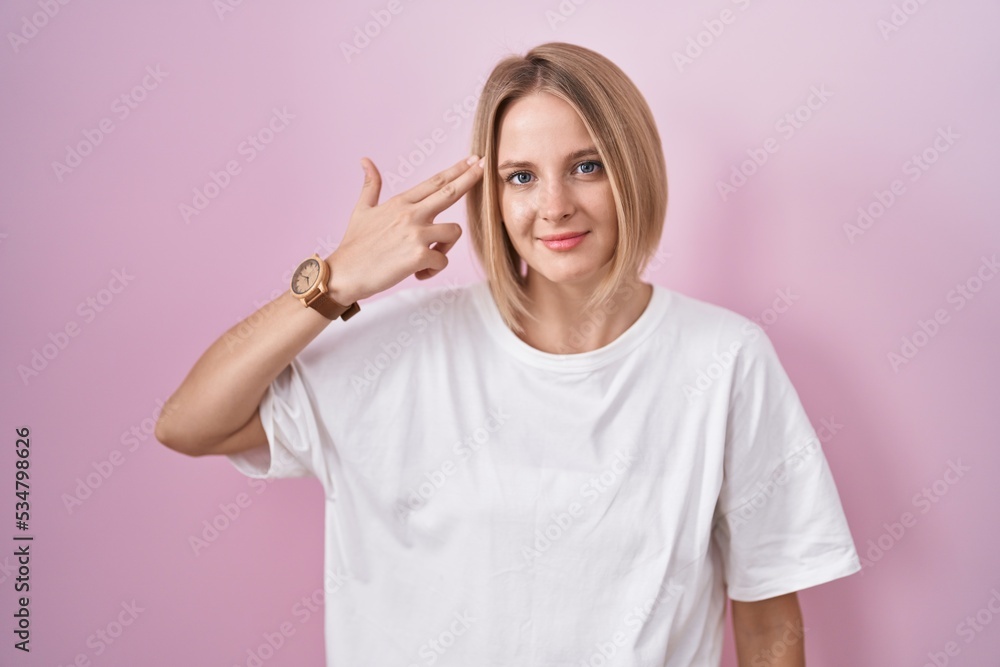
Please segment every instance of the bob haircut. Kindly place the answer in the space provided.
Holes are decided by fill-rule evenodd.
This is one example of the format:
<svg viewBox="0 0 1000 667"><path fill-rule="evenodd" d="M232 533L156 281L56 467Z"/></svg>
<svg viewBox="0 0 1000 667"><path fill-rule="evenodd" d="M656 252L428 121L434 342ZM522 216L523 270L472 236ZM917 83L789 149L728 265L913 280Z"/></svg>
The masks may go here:
<svg viewBox="0 0 1000 667"><path fill-rule="evenodd" d="M552 42L536 46L523 56L511 55L498 62L485 83L474 117L471 153L486 157L484 176L466 195L467 217L475 253L486 271L488 283L503 319L516 333L524 333L518 317L527 317L526 274L522 272L522 262L505 229L500 208L497 156L498 120L512 101L541 91L561 98L577 111L592 138L609 177L617 215L618 239L609 271L587 303L585 313L606 303L621 289L639 277L658 248L667 206L667 178L661 142L650 108L636 86L620 68L599 53L570 43Z"/></svg>

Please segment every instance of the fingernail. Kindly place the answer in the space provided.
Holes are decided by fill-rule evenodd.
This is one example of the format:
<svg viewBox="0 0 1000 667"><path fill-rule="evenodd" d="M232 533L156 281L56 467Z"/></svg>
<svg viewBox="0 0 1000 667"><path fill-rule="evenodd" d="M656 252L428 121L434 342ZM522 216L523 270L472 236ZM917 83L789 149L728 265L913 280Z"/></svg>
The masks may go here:
<svg viewBox="0 0 1000 667"><path fill-rule="evenodd" d="M475 164L479 157L475 155L471 155L466 161L468 165L472 165Z"/></svg>
<svg viewBox="0 0 1000 667"><path fill-rule="evenodd" d="M485 157L484 157L479 160L478 165L480 168L484 168L485 164Z"/></svg>

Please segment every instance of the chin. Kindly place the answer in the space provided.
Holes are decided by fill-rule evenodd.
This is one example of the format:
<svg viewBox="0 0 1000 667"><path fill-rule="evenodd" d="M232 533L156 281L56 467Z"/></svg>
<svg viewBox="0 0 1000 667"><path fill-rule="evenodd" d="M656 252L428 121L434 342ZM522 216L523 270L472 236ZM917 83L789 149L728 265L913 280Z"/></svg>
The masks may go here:
<svg viewBox="0 0 1000 667"><path fill-rule="evenodd" d="M604 273L597 267L589 265L585 266L581 265L578 269L574 270L570 268L562 269L556 269L552 267L545 267L541 270L537 269L532 269L535 274L549 283L565 285L584 284L591 282L596 283Z"/></svg>

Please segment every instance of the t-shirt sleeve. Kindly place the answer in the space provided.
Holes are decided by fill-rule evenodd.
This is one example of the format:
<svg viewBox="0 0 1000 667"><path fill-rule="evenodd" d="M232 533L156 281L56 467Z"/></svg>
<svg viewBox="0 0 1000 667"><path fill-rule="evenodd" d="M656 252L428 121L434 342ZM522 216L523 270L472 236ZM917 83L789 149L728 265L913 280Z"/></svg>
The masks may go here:
<svg viewBox="0 0 1000 667"><path fill-rule="evenodd" d="M804 589L858 572L861 566L834 481L820 442L770 340L761 328L747 321L745 341L737 354L729 403L724 460L724 477L716 510L713 534L723 562L728 596L737 601L755 601Z"/></svg>
<svg viewBox="0 0 1000 667"><path fill-rule="evenodd" d="M252 478L273 478L315 476L320 480L329 495L333 492L332 481L324 448L325 428L314 396L307 382L307 370L302 359L297 357L271 382L259 405L259 413L268 441L267 445L226 456L239 471Z"/></svg>

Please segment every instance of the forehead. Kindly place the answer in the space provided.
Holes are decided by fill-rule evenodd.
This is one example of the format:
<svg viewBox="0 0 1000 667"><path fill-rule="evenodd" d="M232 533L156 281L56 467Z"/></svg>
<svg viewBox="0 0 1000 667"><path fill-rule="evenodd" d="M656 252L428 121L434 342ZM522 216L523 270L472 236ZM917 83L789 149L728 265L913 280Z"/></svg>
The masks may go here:
<svg viewBox="0 0 1000 667"><path fill-rule="evenodd" d="M544 92L537 92L512 101L500 116L498 134L498 153L513 150L522 151L530 149L549 148L570 144L574 149L593 144L592 140L581 117L572 106L557 96Z"/></svg>

